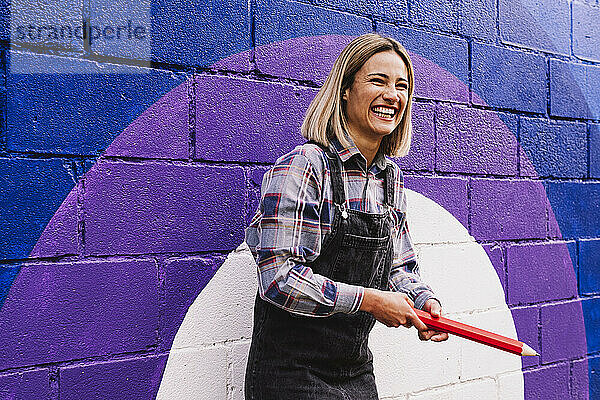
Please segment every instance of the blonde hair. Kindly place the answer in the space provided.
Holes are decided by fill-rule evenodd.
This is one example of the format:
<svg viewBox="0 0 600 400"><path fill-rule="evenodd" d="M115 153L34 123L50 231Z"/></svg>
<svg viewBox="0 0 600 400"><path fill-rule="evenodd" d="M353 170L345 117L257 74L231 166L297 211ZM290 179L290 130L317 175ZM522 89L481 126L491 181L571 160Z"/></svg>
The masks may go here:
<svg viewBox="0 0 600 400"><path fill-rule="evenodd" d="M306 139L315 141L324 145L329 145L331 137L336 137L345 146L349 145L345 134L349 130L342 100L343 93L353 85L355 76L368 59L378 53L386 51L394 51L400 56L406 65L408 75L409 93L404 114L398 126L390 134L385 136L381 142L380 149L385 155L392 157L398 157L406 155L409 151L412 135L411 110L414 87L414 76L413 67L407 51L399 42L391 38L383 37L377 34L365 34L354 39L346 46L336 60L327 78L308 108L301 129L301 133Z"/></svg>

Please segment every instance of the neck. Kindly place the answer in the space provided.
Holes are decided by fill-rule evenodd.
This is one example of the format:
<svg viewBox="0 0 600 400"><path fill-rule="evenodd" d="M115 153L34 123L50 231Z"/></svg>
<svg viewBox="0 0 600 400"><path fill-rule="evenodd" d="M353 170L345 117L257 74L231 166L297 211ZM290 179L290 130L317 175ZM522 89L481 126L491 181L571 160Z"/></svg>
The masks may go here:
<svg viewBox="0 0 600 400"><path fill-rule="evenodd" d="M364 137L364 135L359 136L350 134L354 143L361 153L367 160L367 166L370 167L379 149L381 142L382 138L374 138Z"/></svg>

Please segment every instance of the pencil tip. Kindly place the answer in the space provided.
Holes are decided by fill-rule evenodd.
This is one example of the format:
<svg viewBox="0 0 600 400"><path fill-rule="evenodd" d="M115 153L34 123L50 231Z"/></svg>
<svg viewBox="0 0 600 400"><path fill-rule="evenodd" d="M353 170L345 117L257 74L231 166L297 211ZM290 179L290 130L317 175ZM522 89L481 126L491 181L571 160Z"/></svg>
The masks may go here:
<svg viewBox="0 0 600 400"><path fill-rule="evenodd" d="M522 352L521 356L539 356L539 354L529 346L527 344L523 343Z"/></svg>

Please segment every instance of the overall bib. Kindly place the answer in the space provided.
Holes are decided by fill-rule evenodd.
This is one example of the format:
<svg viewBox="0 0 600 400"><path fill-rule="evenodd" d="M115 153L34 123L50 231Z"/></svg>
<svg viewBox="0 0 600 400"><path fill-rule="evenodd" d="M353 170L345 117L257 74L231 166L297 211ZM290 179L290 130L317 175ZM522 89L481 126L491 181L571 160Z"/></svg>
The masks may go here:
<svg viewBox="0 0 600 400"><path fill-rule="evenodd" d="M315 399L378 400L373 371L372 354L368 347L368 336L375 323L374 316L361 310L354 314L339 313L326 317L302 316L288 312L263 300L257 295L255 303L253 335L246 372L245 385L245 396L247 400L310 400ZM385 169L384 190L385 213L375 214L349 209L345 205L345 193L341 171L341 160L337 154L321 146L325 152L330 171L335 209L330 233L325 237L320 255L311 263L307 264L316 273L340 282L388 291L388 282L393 255L393 246L391 208L394 203L394 182L393 169L390 165Z"/></svg>

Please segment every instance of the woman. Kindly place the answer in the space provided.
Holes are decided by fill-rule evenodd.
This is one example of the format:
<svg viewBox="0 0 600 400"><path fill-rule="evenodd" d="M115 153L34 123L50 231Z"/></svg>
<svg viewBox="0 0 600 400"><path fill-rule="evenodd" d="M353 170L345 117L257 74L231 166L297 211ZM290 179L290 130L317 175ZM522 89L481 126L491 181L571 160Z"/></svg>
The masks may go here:
<svg viewBox="0 0 600 400"><path fill-rule="evenodd" d="M264 178L260 206L246 233L246 240L257 259L259 278L259 292L256 299L252 342L246 372L245 392L247 399L377 399L371 352L367 344L369 333L376 319L388 326L415 326L422 340L446 341L448 334L430 330L419 320L412 306L428 311L435 316L441 315L441 307L428 286L421 282L416 270L416 260L405 219L406 206L401 170L384 156L402 156L408 152L411 136L411 108L414 80L412 65L405 49L395 40L374 34L357 37L340 54L324 84L309 107L302 128L302 134L310 141L280 158Z"/></svg>

